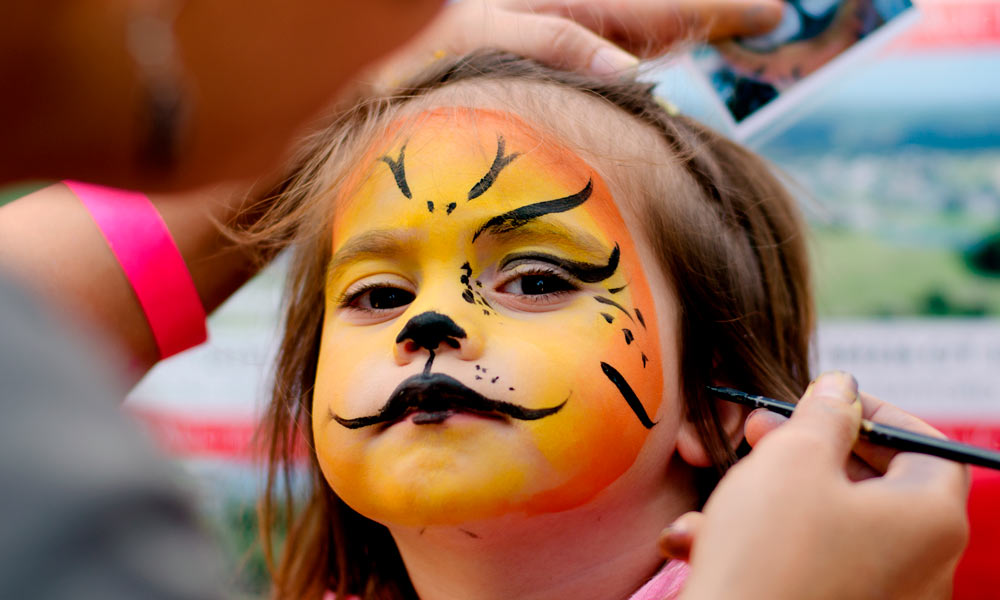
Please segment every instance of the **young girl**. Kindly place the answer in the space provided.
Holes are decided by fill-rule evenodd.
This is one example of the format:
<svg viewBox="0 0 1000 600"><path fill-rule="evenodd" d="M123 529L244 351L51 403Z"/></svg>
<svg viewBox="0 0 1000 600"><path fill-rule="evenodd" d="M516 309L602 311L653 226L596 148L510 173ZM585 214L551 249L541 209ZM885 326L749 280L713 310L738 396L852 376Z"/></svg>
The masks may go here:
<svg viewBox="0 0 1000 600"><path fill-rule="evenodd" d="M266 524L285 510L289 527L274 578L277 598L319 598L331 590L340 598L629 598L663 567L654 537L678 515L701 505L723 471L736 460L744 413L712 399L705 386L723 384L793 400L808 384L808 351L813 315L801 221L793 201L758 157L659 104L646 84L600 83L506 55L487 53L439 65L400 96L363 102L313 139L294 173L285 181L261 239L294 239L288 311L267 427L270 439L269 493L262 506ZM275 498L281 471L287 477L301 439L310 450L308 501ZM652 583L667 591L683 577L671 563Z"/></svg>

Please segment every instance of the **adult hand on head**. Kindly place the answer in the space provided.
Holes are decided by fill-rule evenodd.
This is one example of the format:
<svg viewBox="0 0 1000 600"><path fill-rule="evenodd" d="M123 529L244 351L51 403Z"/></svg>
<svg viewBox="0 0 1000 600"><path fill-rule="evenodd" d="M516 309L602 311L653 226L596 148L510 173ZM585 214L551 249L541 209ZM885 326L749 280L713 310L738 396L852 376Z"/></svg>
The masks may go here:
<svg viewBox="0 0 1000 600"><path fill-rule="evenodd" d="M777 25L781 17L781 0L465 0L448 6L434 23L411 43L388 59L376 76L378 85L393 86L435 59L447 55L460 55L481 48L493 48L532 58L555 67L573 69L601 76L616 76L634 69L638 63L637 55L646 57L661 54L678 41L711 39L764 33Z"/></svg>
<svg viewBox="0 0 1000 600"><path fill-rule="evenodd" d="M688 560L693 568L683 596L685 600L733 596L750 599L817 598L950 598L953 572L969 537L965 506L968 489L968 469L951 461L913 453L901 453L857 440L861 417L931 435L941 435L927 424L893 406L866 395L858 395L855 380L843 373L824 374L808 389L790 420L755 411L748 420L745 430L754 450L726 474L701 513L687 513L665 531L660 543L668 554Z"/></svg>

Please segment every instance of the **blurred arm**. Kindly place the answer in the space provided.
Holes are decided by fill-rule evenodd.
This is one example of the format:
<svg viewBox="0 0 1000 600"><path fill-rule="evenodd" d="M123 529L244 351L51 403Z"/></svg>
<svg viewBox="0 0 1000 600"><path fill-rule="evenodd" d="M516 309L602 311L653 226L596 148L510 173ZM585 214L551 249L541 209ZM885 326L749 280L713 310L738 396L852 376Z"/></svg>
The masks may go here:
<svg viewBox="0 0 1000 600"><path fill-rule="evenodd" d="M107 243L81 202L66 186L57 183L0 208L0 264L58 307L106 334L133 365L132 376L138 379L159 359L158 350L143 312L130 285ZM182 195L155 195L150 198L161 214L188 267L206 312L213 311L255 273L256 262L249 249L238 246L224 235L219 224L230 222L238 213L245 191L236 187L217 186Z"/></svg>

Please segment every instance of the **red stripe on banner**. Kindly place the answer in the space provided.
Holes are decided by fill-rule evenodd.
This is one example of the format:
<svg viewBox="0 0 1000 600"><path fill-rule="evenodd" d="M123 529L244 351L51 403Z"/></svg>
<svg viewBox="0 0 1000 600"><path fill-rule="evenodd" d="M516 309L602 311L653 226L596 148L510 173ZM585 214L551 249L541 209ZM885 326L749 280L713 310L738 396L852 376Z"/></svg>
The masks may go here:
<svg viewBox="0 0 1000 600"><path fill-rule="evenodd" d="M208 458L239 461L251 460L258 456L254 451L254 439L257 429L256 421L245 418L241 419L215 420L156 411L142 408L128 407L127 411L137 418L159 446L170 455L181 458Z"/></svg>
<svg viewBox="0 0 1000 600"><path fill-rule="evenodd" d="M991 46L1000 47L1000 3L993 0L950 1L934 0L919 3L921 18L915 25L892 44L891 48L896 51L904 51L930 49L948 49L979 48Z"/></svg>
<svg viewBox="0 0 1000 600"><path fill-rule="evenodd" d="M1000 516L997 511L1000 506L1000 472L982 468L973 468L968 510L970 529L969 543L956 571L953 589L953 600L986 600L1000 597L1000 570L996 569L1000 561Z"/></svg>
<svg viewBox="0 0 1000 600"><path fill-rule="evenodd" d="M931 424L950 439L960 442L1000 451L1000 422L964 422L936 421Z"/></svg>

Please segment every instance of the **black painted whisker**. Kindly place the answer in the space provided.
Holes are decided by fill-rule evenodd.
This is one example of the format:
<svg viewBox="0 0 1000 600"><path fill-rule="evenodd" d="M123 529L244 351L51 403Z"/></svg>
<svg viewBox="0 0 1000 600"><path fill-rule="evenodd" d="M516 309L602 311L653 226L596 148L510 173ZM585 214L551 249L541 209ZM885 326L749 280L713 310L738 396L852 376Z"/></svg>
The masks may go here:
<svg viewBox="0 0 1000 600"><path fill-rule="evenodd" d="M622 375L608 363L601 362L601 366L604 373L608 378L616 387L636 415L642 425L646 428L651 429L656 423L651 421L643 406L634 391Z"/></svg>
<svg viewBox="0 0 1000 600"><path fill-rule="evenodd" d="M600 303L615 307L626 315L630 320L634 321L634 319L627 309L626 309L621 305L613 300L602 296L594 296L595 300Z"/></svg>
<svg viewBox="0 0 1000 600"><path fill-rule="evenodd" d="M404 157L406 145L405 143L401 148L398 156L395 160L388 156L382 156L380 159L388 165L393 175L396 185L407 199L412 199L412 195L405 177Z"/></svg>
<svg viewBox="0 0 1000 600"><path fill-rule="evenodd" d="M469 190L468 195L468 200L472 200L480 196L484 193L492 186L500 172L516 158L521 155L518 152L510 155L505 155L505 141L502 136L498 136L498 146L496 155L490 168L486 175Z"/></svg>

